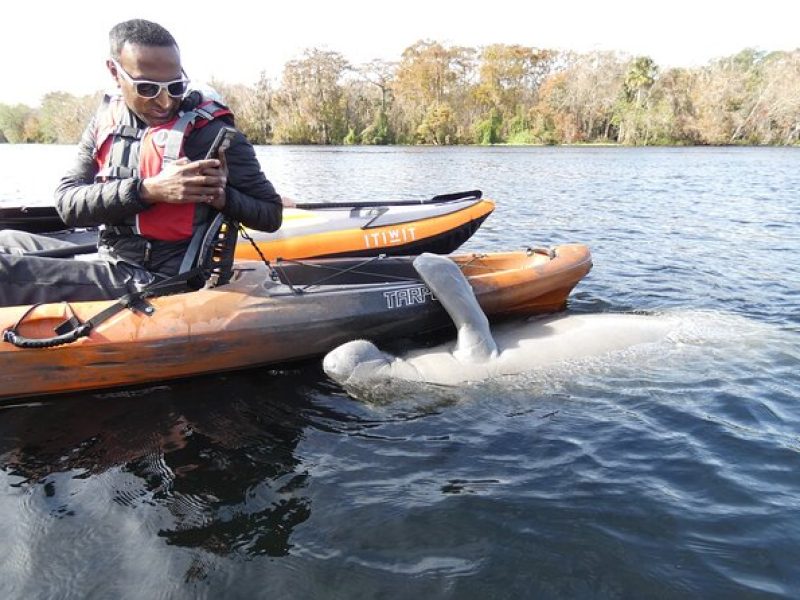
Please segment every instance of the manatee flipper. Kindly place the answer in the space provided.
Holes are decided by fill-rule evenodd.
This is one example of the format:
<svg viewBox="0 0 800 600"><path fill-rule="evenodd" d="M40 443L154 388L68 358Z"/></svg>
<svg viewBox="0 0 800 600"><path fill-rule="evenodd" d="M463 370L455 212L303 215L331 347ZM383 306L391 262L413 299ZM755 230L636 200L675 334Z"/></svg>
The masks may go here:
<svg viewBox="0 0 800 600"><path fill-rule="evenodd" d="M455 324L458 334L457 346L453 354L458 360L465 362L483 362L497 356L497 347L491 333L488 319L478 303L472 288L456 263L445 257L433 254L425 253L415 258L413 265L433 294L443 306Z"/></svg>

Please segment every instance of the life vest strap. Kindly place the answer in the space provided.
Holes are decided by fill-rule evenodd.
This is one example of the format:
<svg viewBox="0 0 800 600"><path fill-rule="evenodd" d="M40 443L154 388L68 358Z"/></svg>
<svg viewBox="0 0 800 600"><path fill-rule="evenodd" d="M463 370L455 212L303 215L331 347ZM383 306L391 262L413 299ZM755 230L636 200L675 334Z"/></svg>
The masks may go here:
<svg viewBox="0 0 800 600"><path fill-rule="evenodd" d="M216 117L214 114L222 110L227 110L225 106L214 101L210 101L202 107L199 106L187 111L183 112L172 128L168 132L163 154L163 164L166 165L176 161L180 156L187 131L199 118L209 122L213 121Z"/></svg>
<svg viewBox="0 0 800 600"><path fill-rule="evenodd" d="M195 227L191 240L180 265L179 272L187 271L197 265L198 260L203 240L209 229L214 226L213 216L210 218L208 206L204 204L198 204L195 209L199 214L200 219L198 219L201 223L205 223L205 226ZM216 214L221 217L221 212Z"/></svg>
<svg viewBox="0 0 800 600"><path fill-rule="evenodd" d="M177 160L180 156L185 139L185 135L188 129L197 119L200 115L194 110L184 112L168 132L163 154L162 164L167 165Z"/></svg>
<svg viewBox="0 0 800 600"><path fill-rule="evenodd" d="M209 121L213 120L215 118L212 112L200 107L194 108L194 112L198 113L201 117Z"/></svg>
<svg viewBox="0 0 800 600"><path fill-rule="evenodd" d="M144 137L145 130L132 126L124 124L120 124L114 128L113 133L116 136L123 137L127 139L136 140L140 140Z"/></svg>
<svg viewBox="0 0 800 600"><path fill-rule="evenodd" d="M139 170L135 167L139 164L140 142L146 131L127 124L119 124L114 129L109 165L111 165L109 174L102 175L108 178L125 178L138 177Z"/></svg>

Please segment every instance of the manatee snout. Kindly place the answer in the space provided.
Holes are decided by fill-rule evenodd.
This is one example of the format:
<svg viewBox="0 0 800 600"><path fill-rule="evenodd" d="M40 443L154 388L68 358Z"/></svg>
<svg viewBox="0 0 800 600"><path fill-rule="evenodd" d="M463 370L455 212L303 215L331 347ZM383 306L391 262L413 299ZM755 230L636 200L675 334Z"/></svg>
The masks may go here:
<svg viewBox="0 0 800 600"><path fill-rule="evenodd" d="M376 369L389 363L389 357L381 351L372 343L366 340L356 340L343 344L330 352L323 358L323 370L330 377L339 383L344 383L358 370L362 370L366 364L374 365Z"/></svg>

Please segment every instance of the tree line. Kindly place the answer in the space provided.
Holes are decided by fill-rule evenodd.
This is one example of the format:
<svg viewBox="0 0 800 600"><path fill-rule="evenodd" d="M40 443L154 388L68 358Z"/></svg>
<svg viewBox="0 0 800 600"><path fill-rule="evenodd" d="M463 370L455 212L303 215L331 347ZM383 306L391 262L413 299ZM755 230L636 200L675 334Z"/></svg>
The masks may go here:
<svg viewBox="0 0 800 600"><path fill-rule="evenodd" d="M503 43L477 48L444 45L434 41L420 41L404 50L399 61L378 60L354 66L339 52L311 48L285 65L279 84L264 75L252 86L218 80L210 82L236 114L237 125L255 144L537 144L616 143L631 145L710 145L743 144L790 145L800 143L800 50L769 53L748 49L697 68L660 68L649 56L634 57L612 52L573 53ZM99 102L101 93L79 97L60 91L45 95L39 107L0 105L0 137L10 142L75 143Z"/></svg>

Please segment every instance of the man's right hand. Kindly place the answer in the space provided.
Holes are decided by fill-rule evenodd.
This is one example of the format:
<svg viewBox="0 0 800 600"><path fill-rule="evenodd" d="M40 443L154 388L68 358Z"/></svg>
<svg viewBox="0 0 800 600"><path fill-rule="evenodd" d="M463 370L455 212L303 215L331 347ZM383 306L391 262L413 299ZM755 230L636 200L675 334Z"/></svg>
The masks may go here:
<svg viewBox="0 0 800 600"><path fill-rule="evenodd" d="M154 176L143 180L140 189L140 197L145 203L152 204L159 202L175 204L196 203L210 203L219 198L224 197L226 181L224 177L203 174L204 170L219 169L221 165L219 159L209 159L190 161L184 157L164 167L160 173Z"/></svg>

